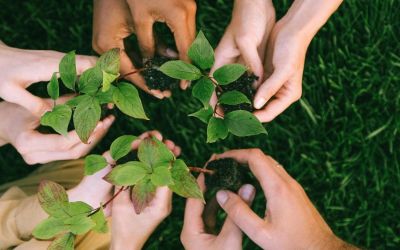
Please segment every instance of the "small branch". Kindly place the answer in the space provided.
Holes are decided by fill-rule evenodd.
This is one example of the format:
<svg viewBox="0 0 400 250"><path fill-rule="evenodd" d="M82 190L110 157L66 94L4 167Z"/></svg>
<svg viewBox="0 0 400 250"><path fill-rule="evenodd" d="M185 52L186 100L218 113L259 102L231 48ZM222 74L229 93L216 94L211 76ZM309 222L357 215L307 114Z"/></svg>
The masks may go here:
<svg viewBox="0 0 400 250"><path fill-rule="evenodd" d="M94 214L99 211L101 207L104 209L105 209L107 205L111 203L121 192L125 190L124 187L121 187L113 196L100 207L97 208L91 211L88 215L88 217Z"/></svg>
<svg viewBox="0 0 400 250"><path fill-rule="evenodd" d="M220 86L216 80L212 77L208 76L208 77L219 91L222 93L223 91L222 87Z"/></svg>
<svg viewBox="0 0 400 250"><path fill-rule="evenodd" d="M205 168L193 167L189 167L189 170L192 172L196 172L200 173L209 174L211 175L215 173L215 171L206 169Z"/></svg>
<svg viewBox="0 0 400 250"><path fill-rule="evenodd" d="M119 79L122 79L130 75L138 73L144 70L144 68L140 68L142 69L138 69L127 73L119 77Z"/></svg>

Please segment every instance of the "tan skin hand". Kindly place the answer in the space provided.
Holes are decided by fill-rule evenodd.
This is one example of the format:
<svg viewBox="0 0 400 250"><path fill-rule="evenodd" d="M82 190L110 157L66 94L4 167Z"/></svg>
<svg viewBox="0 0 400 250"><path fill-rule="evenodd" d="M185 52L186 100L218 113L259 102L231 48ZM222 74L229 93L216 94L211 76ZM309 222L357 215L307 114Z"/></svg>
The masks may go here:
<svg viewBox="0 0 400 250"><path fill-rule="evenodd" d="M217 156L217 159L226 158L233 158L243 164L247 164L254 175L258 179L267 200L265 217L261 218L251 210L251 208L234 193L225 190L217 192L217 199L222 208L228 213L228 218L232 219L239 228L253 240L256 244L265 249L342 249L349 246L336 237L322 217L318 212L309 199L300 184L290 177L283 167L272 158L266 155L260 149L242 149L229 151Z"/></svg>
<svg viewBox="0 0 400 250"><path fill-rule="evenodd" d="M181 234L181 241L185 248L189 250L199 250L208 249L210 250L227 249L233 250L238 249L242 249L242 232L229 217L226 218L221 230L217 235L207 232L205 224L202 217L205 207L202 201L198 199L189 198L186 203L184 219L184 225ZM255 190L253 186L247 184L241 187L238 192L239 197L241 197L242 201L249 205L252 203L255 195ZM197 180L202 191L205 191L204 175L201 173ZM215 218L216 214L213 215Z"/></svg>
<svg viewBox="0 0 400 250"><path fill-rule="evenodd" d="M60 160L77 159L87 154L101 139L108 131L115 119L113 116L106 117L104 120L99 122L89 139L90 144L83 144L75 131L71 131L65 136L57 134L42 134L36 130L40 123L40 118L35 116L21 106L7 102L0 102L0 115L5 118L0 122L0 141L1 145L10 143L14 146L28 164L47 163L53 161ZM72 96L58 98L58 103L63 103L72 97ZM54 101L50 99L43 99L44 102L51 107Z"/></svg>
<svg viewBox="0 0 400 250"><path fill-rule="evenodd" d="M111 249L115 250L136 249L141 249L151 234L157 227L170 213L172 209L172 191L167 187L158 187L153 199L150 203L140 214L136 214L135 210L130 198L129 190L122 191L112 202L112 230ZM131 149L136 150L142 140L148 137L153 136L162 141L162 135L157 131L151 131L142 135L139 140L134 141ZM163 140L164 144L173 152L175 156L179 156L181 151L180 147L175 145L171 140ZM116 188L117 193L120 188Z"/></svg>
<svg viewBox="0 0 400 250"><path fill-rule="evenodd" d="M34 83L50 81L53 72L58 72L58 66L61 59L64 55L64 53L54 51L38 50L26 50L9 47L0 41L0 98L6 101L18 104L24 107L38 118L53 107L43 99L33 95L25 89ZM78 75L80 74L85 70L95 65L96 61L96 57L88 56L83 56L77 55L76 58Z"/></svg>
<svg viewBox="0 0 400 250"><path fill-rule="evenodd" d="M100 54L112 48L116 47L122 49L121 60L121 75L125 75L136 70L137 70L128 56L125 51L123 39L129 36L133 33L136 33L142 54L145 59L153 57L157 46L153 32L153 24L156 22L165 22L173 32L180 59L188 61L187 51L194 39L196 30L195 25L196 3L192 0L150 0L146 1L136 0L94 0L93 48ZM130 74L126 78L145 91L159 98L169 97L171 95L170 91L149 90L143 78L140 74ZM159 47L158 53L170 57L173 53L165 51L165 48ZM188 85L187 81L181 81L181 88L185 89Z"/></svg>

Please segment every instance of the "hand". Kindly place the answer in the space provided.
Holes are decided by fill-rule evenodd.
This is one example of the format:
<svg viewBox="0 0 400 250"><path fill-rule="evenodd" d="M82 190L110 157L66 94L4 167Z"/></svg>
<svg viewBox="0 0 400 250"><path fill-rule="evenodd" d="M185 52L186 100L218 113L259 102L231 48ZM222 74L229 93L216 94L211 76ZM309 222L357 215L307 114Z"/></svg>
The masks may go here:
<svg viewBox="0 0 400 250"><path fill-rule="evenodd" d="M101 139L106 133L114 121L114 117L110 116L99 122L96 127L89 140L91 144L83 144L75 131L70 131L67 136L56 134L43 134L35 130L40 125L40 119L21 106L7 102L0 102L0 116L4 118L0 123L0 146L8 143L12 144L21 155L27 164L45 163L58 160L77 159L87 154ZM42 99L50 108L53 101L49 99ZM60 97L59 102L63 103L71 97Z"/></svg>
<svg viewBox="0 0 400 250"><path fill-rule="evenodd" d="M18 104L22 106L38 117L42 115L47 111L51 110L51 106L50 103L41 98L34 96L25 89L34 83L45 81L49 81L51 79L53 72L57 72L59 63L64 54L59 52L39 50L25 50L9 47L0 41L0 97L6 101ZM86 69L94 66L96 61L95 57L78 55L76 57L77 69L79 75Z"/></svg>
<svg viewBox="0 0 400 250"><path fill-rule="evenodd" d="M121 49L121 74L124 75L137 69L126 54L123 39L134 33L136 33L141 51L144 59L150 58L154 56L156 44L153 32L153 25L155 21L166 22L169 27L173 31L179 55L182 60L188 60L187 51L194 39L195 35L195 25L196 3L192 0L149 0L145 1L137 0L95 0L94 5L93 48L99 53L103 53L108 50L116 47ZM170 91L149 90L145 83L144 79L138 74L132 74L126 77L126 78L145 91L155 96L160 99L171 95ZM159 48L158 53L171 57L177 54L170 49L160 49ZM181 89L187 88L187 81L181 81Z"/></svg>
<svg viewBox="0 0 400 250"><path fill-rule="evenodd" d="M329 17L339 6L342 0L337 0L327 1L317 0L315 1L296 1L282 19L277 22L272 31L269 40L264 63L265 69L265 77L264 81L258 89L254 99L254 107L259 110L254 113L261 122L267 122L271 121L286 109L293 103L301 98L302 92L302 78L306 53L308 47L312 39L323 24L327 21Z"/></svg>
<svg viewBox="0 0 400 250"><path fill-rule="evenodd" d="M204 209L204 205L201 200L189 198L186 204L183 229L181 235L181 239L182 243L186 249L202 250L203 249L215 250L220 249L228 249L233 250L238 249L242 249L242 232L229 217L227 217L221 230L218 235L216 235L206 232L205 225L202 217ZM238 192L240 198L245 204L250 205L255 197L255 188L248 184L241 187ZM203 192L205 191L204 175L200 174L198 181L199 185Z"/></svg>
<svg viewBox="0 0 400 250"><path fill-rule="evenodd" d="M283 167L272 158L263 154L261 150L257 149L246 149L244 150L235 150L229 151L217 156L216 159L227 158L232 158L243 164L248 164L250 169L259 181L267 200L265 216L261 218L251 210L251 208L239 197L233 193L225 190L217 192L217 198L218 202L227 213L229 218L246 234L257 244L264 249L340 249L345 243L336 237L309 199L301 186L292 178L288 174Z"/></svg>
<svg viewBox="0 0 400 250"><path fill-rule="evenodd" d="M111 249L115 250L126 249L141 249L151 234L156 228L170 213L172 209L172 191L167 187L158 187L154 197L150 204L139 215L135 212L134 207L130 198L130 194L129 190L122 191L112 202L112 230ZM162 140L161 134L157 131L151 131L140 136L140 139L133 142L132 147L135 151L143 139L150 136L155 136L157 139ZM176 146L171 140L164 140L164 143L177 157L181 151L180 147Z"/></svg>

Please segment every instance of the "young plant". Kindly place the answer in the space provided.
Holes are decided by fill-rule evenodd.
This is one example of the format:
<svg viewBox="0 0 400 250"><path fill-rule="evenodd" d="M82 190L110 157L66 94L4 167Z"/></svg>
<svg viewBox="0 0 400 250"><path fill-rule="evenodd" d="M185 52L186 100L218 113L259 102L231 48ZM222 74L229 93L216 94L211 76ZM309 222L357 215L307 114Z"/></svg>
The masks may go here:
<svg viewBox="0 0 400 250"><path fill-rule="evenodd" d="M47 86L48 95L54 100L54 105L53 110L45 113L41 119L41 125L53 127L52 128L57 132L66 136L69 124L72 116L74 126L77 133L81 140L86 143L101 117L101 105L111 103L115 104L118 109L125 114L135 118L148 120L143 108L137 89L130 83L122 81L118 83L120 64L120 58L119 49L115 48L103 54L97 61L95 66L84 71L80 77L77 76L76 68L75 53L74 51L67 53L61 60L59 66L59 72L55 72ZM58 75L65 87L75 92L78 95L64 104L56 104L59 94L59 84Z"/></svg>
<svg viewBox="0 0 400 250"><path fill-rule="evenodd" d="M105 180L116 186L120 186L131 190L131 197L136 213L140 213L149 203L152 199L158 186L168 186L172 191L181 196L202 199L203 201L203 195L195 179L191 174L189 169L183 160L175 158L174 154L160 141L155 138L150 138L143 140L139 146L137 154L138 161L119 162L124 157L131 151L131 144L137 137L130 135L123 135L115 140L111 145L110 150L111 156L117 163L109 174L104 177ZM86 157L85 162L85 175L91 175L107 166L107 162L103 156L93 154Z"/></svg>
<svg viewBox="0 0 400 250"><path fill-rule="evenodd" d="M98 233L106 233L108 230L107 222L103 211L103 207L101 205L99 209L94 209L89 205L81 201L73 202L69 202L67 193L63 187L56 183L49 181L44 181L40 183L38 195L39 202L44 211L50 216L37 225L33 231L33 236L38 239L47 240L54 239L47 249L51 250L55 250L59 249L70 250L74 249L74 243L76 235L83 235L91 230Z"/></svg>
<svg viewBox="0 0 400 250"><path fill-rule="evenodd" d="M191 94L203 104L203 108L194 113L189 115L197 118L207 124L207 142L212 143L220 139L225 139L229 132L237 136L248 136L266 133L265 129L257 118L249 111L239 109L245 104L251 105L248 95L241 92L241 88L234 90L228 88L229 84L241 83L258 77L247 74L247 69L244 65L238 64L228 64L216 69L211 77L209 71L214 63L214 50L202 32L200 31L195 40L189 49L188 54L193 63L188 63L181 60L173 60L165 63L158 69L168 76L177 79L196 81ZM235 107L239 110L227 110L224 116L218 113L218 107L223 107L225 106ZM212 94L216 91L218 99L217 105L213 108L209 105Z"/></svg>

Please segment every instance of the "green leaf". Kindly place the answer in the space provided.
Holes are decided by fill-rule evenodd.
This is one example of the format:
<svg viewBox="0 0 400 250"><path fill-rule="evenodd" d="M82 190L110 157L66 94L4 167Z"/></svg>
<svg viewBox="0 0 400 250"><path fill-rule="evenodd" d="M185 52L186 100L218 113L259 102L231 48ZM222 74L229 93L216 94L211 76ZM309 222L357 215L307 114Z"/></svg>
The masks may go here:
<svg viewBox="0 0 400 250"><path fill-rule="evenodd" d="M77 202L70 202L68 205L68 217L70 217L80 215L87 215L91 212L93 208L89 205L84 202L80 201L75 201Z"/></svg>
<svg viewBox="0 0 400 250"><path fill-rule="evenodd" d="M75 83L77 75L76 68L75 55L75 51L68 52L61 60L59 65L59 69L60 77L66 87L72 90L75 90Z"/></svg>
<svg viewBox="0 0 400 250"><path fill-rule="evenodd" d="M138 150L138 157L140 161L152 167L153 167L160 164L161 163L167 163L175 159L175 157L171 151L166 147L164 143L153 137L154 138L147 138L140 143Z"/></svg>
<svg viewBox="0 0 400 250"><path fill-rule="evenodd" d="M59 84L56 71L54 72L49 83L48 82L47 89L48 95L54 100L58 99L59 95Z"/></svg>
<svg viewBox="0 0 400 250"><path fill-rule="evenodd" d="M58 234L64 231L68 231L68 227L66 226L61 218L50 217L40 222L34 229L32 233L33 236L38 239L43 239L43 240L52 238Z"/></svg>
<svg viewBox="0 0 400 250"><path fill-rule="evenodd" d="M201 101L205 108L208 107L211 97L215 89L215 87L212 81L207 77L202 77L194 86L192 92L192 94L193 96Z"/></svg>
<svg viewBox="0 0 400 250"><path fill-rule="evenodd" d="M122 82L118 84L116 89L114 90L113 97L114 102L119 109L125 114L135 118L148 120L149 119L146 115L143 108L142 103L137 90L133 85L125 82Z"/></svg>
<svg viewBox="0 0 400 250"><path fill-rule="evenodd" d="M102 72L103 74L102 91L103 92L105 92L109 90L111 86L111 83L116 80L119 76L120 75L119 73L115 74L108 73L104 71Z"/></svg>
<svg viewBox="0 0 400 250"><path fill-rule="evenodd" d="M62 235L57 237L48 247L47 250L74 250L74 244L75 236L71 233L66 233Z"/></svg>
<svg viewBox="0 0 400 250"><path fill-rule="evenodd" d="M96 226L92 229L94 232L101 233L107 233L108 231L108 226L107 221L104 212L102 205L99 210L100 211L98 211L89 217L95 222Z"/></svg>
<svg viewBox="0 0 400 250"><path fill-rule="evenodd" d="M246 72L247 68L243 65L239 64L227 64L217 69L213 74L214 79L221 85L226 85L236 80L242 75Z"/></svg>
<svg viewBox="0 0 400 250"><path fill-rule="evenodd" d="M199 32L196 38L192 44L188 51L188 55L191 60L198 66L202 69L204 70L208 69L212 67L214 63L214 51L212 47L202 31L199 31Z"/></svg>
<svg viewBox="0 0 400 250"><path fill-rule="evenodd" d="M100 104L104 104L113 103L113 96L114 90L117 88L113 85L110 85L110 89L108 91L104 92L100 91L96 93L95 97L99 102Z"/></svg>
<svg viewBox="0 0 400 250"><path fill-rule="evenodd" d="M155 194L156 188L152 183L149 178L145 178L136 184L133 188L131 194L131 199L133 203L134 207L136 213L139 214L142 212L145 207L147 207L153 198Z"/></svg>
<svg viewBox="0 0 400 250"><path fill-rule="evenodd" d="M41 206L46 213L50 215L58 218L65 217L68 206L68 197L66 192L64 188L60 185L54 182L50 181L42 181L39 186L38 194L37 194L39 202Z"/></svg>
<svg viewBox="0 0 400 250"><path fill-rule="evenodd" d="M213 110L211 106L209 106L205 109L201 109L194 113L188 115L190 116L198 118L201 121L207 124L209 124L208 123L210 119L213 114Z"/></svg>
<svg viewBox="0 0 400 250"><path fill-rule="evenodd" d="M131 145L134 140L138 138L137 137L132 135L124 135L117 138L117 139L113 141L110 148L110 152L113 159L116 161L125 156L129 153L132 149Z"/></svg>
<svg viewBox="0 0 400 250"><path fill-rule="evenodd" d="M215 117L211 117L208 124L207 129L207 143L211 143L215 142L220 139L224 139L227 137L228 133L228 129L224 119L219 118Z"/></svg>
<svg viewBox="0 0 400 250"><path fill-rule="evenodd" d="M233 134L237 136L248 136L260 134L267 134L266 130L262 125L260 121L251 113L247 111L241 110L238 110L227 113L224 118L229 131Z"/></svg>
<svg viewBox="0 0 400 250"><path fill-rule="evenodd" d="M92 97L86 94L82 95L80 95L73 98L69 100L64 104L68 105L70 108L74 108L80 104L78 103L80 103L84 101L89 101L87 100L92 98Z"/></svg>
<svg viewBox="0 0 400 250"><path fill-rule="evenodd" d="M118 48L114 48L110 50L101 55L97 62L96 66L99 66L101 70L107 72L107 73L116 75L119 73L120 67L120 49Z"/></svg>
<svg viewBox="0 0 400 250"><path fill-rule="evenodd" d="M49 126L54 129L58 133L63 135L66 136L68 132L68 126L71 118L72 112L71 108L67 105L63 104L61 105L57 105L52 109L54 110L46 112L43 116L42 116L40 121L41 125L45 126Z"/></svg>
<svg viewBox="0 0 400 250"><path fill-rule="evenodd" d="M163 64L159 69L162 72L166 75L173 78L177 79L188 80L195 80L199 79L202 75L201 71L195 66L186 62L179 60L172 60Z"/></svg>
<svg viewBox="0 0 400 250"><path fill-rule="evenodd" d="M141 162L135 161L131 161L124 164L118 165L108 174L104 177L105 180L113 184L113 185L122 186L128 186L135 185L147 175L151 172L151 170L148 166Z"/></svg>
<svg viewBox="0 0 400 250"><path fill-rule="evenodd" d="M92 154L85 157L84 175L91 175L101 170L107 166L108 164L106 160L103 156L99 155Z"/></svg>
<svg viewBox="0 0 400 250"><path fill-rule="evenodd" d="M87 233L90 230L96 225L94 221L89 217L86 215L79 215L71 217L70 217L64 220L65 225L66 225L70 232L76 235L79 235Z"/></svg>
<svg viewBox="0 0 400 250"><path fill-rule="evenodd" d="M101 115L101 108L99 103L97 99L93 98L87 98L89 99L82 100L77 106L74 113L73 118L74 126L77 133L82 142L86 143L96 126L100 119Z"/></svg>
<svg viewBox="0 0 400 250"><path fill-rule="evenodd" d="M233 90L234 91L229 91L224 93L219 97L218 101L220 104L235 105L243 103L246 103L251 104L251 102L246 95L245 95L239 91Z"/></svg>
<svg viewBox="0 0 400 250"><path fill-rule="evenodd" d="M168 186L172 191L181 196L188 198L196 198L200 199L204 201L203 194L195 178L191 174L188 168L182 159L177 159L174 163L172 169L171 168L172 177L174 184Z"/></svg>
<svg viewBox="0 0 400 250"><path fill-rule="evenodd" d="M163 165L159 165L154 167L153 172L151 175L151 182L156 186L166 186L172 184L173 184L173 182L171 172L169 168L170 168L170 165L164 163Z"/></svg>
<svg viewBox="0 0 400 250"><path fill-rule="evenodd" d="M78 86L81 93L93 94L97 92L103 81L103 74L100 68L101 67L96 66L96 67L85 70L82 74L79 79L79 84Z"/></svg>

